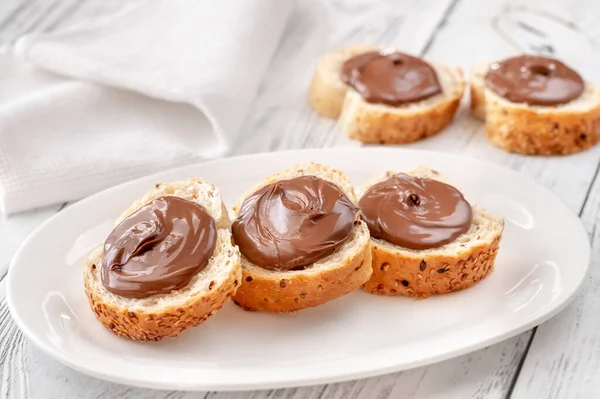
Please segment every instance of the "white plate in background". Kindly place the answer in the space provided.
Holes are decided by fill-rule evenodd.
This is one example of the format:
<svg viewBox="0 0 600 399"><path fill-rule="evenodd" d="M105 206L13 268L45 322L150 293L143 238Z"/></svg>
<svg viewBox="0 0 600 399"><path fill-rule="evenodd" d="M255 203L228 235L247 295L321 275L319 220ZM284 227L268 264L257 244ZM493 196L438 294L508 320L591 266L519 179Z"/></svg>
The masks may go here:
<svg viewBox="0 0 600 399"><path fill-rule="evenodd" d="M16 323L30 340L47 354L70 367L98 378L142 387L191 390L244 390L309 385L373 376L433 363L475 350L518 334L552 317L567 304L583 281L589 265L590 249L587 236L578 218L553 194L527 177L493 164L454 155L405 149L371 148L288 151L225 159L177 169L124 184L87 198L67 208L46 222L27 239L14 258L7 279L7 300ZM297 163L315 161L339 168L349 175L357 187L368 178L390 169L407 169L422 164L441 171L463 191L468 200L503 216L506 224L495 269L487 278L468 290L421 300L399 297L374 296L358 291L316 308L304 310L291 315L246 312L231 303L201 326L188 330L178 337L159 342L139 343L117 337L102 327L89 308L82 284L82 262L91 249L102 242L112 227L114 219L137 198L156 184L197 176L205 178L219 187L228 206L232 205L243 191L268 175Z"/></svg>

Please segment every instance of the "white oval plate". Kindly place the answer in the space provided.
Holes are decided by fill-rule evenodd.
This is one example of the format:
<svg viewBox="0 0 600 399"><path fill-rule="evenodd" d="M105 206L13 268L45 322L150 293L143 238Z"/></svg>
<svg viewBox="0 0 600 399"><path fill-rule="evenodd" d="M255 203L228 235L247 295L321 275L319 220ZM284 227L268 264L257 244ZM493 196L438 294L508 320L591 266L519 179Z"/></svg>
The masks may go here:
<svg viewBox="0 0 600 399"><path fill-rule="evenodd" d="M372 376L428 364L469 352L513 336L550 318L568 303L585 277L590 257L588 238L578 218L555 196L532 180L502 167L472 159L445 154L412 150L371 148L291 151L231 158L173 170L124 184L87 198L67 208L48 221L28 238L13 260L8 277L7 299L16 323L32 342L52 357L72 368L102 379L144 387L192 390L241 390L310 385ZM103 241L118 214L155 184L197 176L210 180L220 188L227 204L231 206L243 190L273 173L298 162L317 161L342 169L359 185L368 178L389 169L404 169L423 164L443 172L463 191L469 200L504 216L506 225L495 269L489 277L470 289L458 293L421 300L407 298L374 296L358 291L319 307L302 311L292 315L246 312L231 303L206 323L175 338L155 343L136 343L114 336L100 325L89 308L82 284L82 261L91 249Z"/></svg>

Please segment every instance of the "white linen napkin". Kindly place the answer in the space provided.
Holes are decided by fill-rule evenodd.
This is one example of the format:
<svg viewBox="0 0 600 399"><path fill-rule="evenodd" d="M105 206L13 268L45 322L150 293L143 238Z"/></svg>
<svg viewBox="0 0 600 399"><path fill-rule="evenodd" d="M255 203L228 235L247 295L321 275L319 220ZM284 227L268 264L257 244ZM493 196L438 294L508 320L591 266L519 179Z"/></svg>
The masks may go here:
<svg viewBox="0 0 600 399"><path fill-rule="evenodd" d="M0 212L13 212L50 204L77 199L117 183L174 166L220 156L226 153L238 133L285 26L293 5L292 0L152 0L133 6L107 20L97 21L58 32L23 37L14 48L0 53Z"/></svg>

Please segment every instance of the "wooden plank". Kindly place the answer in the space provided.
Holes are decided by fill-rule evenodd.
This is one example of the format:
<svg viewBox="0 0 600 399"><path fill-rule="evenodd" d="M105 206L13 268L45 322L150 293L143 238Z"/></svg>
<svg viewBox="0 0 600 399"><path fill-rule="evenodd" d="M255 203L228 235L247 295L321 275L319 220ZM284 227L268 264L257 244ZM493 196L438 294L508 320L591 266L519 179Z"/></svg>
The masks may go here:
<svg viewBox="0 0 600 399"><path fill-rule="evenodd" d="M377 378L345 384L336 384L327 387L324 397L339 399L351 397L359 399L380 398L484 398L504 398L506 390L498 388L505 386L507 380L514 372L527 341L521 337L515 337L500 345L495 345L473 353L430 366ZM497 363L489 360L494 359Z"/></svg>
<svg viewBox="0 0 600 399"><path fill-rule="evenodd" d="M123 5L119 0L98 1L64 0L36 1L13 0L0 3L0 44L14 43L15 39L24 34L35 31L48 31L64 24L65 25L88 18L110 14ZM61 209L64 205L59 204L40 209L9 215L0 215L0 257L0 281L6 274L11 258L27 236L42 223Z"/></svg>
<svg viewBox="0 0 600 399"><path fill-rule="evenodd" d="M108 398L181 399L203 398L205 393L185 393L169 392L146 389L139 389L117 384L109 384L103 381L73 371L49 358L34 347L23 335L11 319L5 299L6 281L1 281L0 286L0 398L15 399L38 398Z"/></svg>
<svg viewBox="0 0 600 399"><path fill-rule="evenodd" d="M64 27L74 23L81 23L89 19L99 18L110 15L124 7L124 3L120 0L105 0L101 1L93 0L15 0L6 1L0 2L0 16L4 18L0 20L0 44L13 44L20 36L32 32L38 32L51 31L59 27ZM130 0L125 4L129 6L145 0Z"/></svg>
<svg viewBox="0 0 600 399"><path fill-rule="evenodd" d="M33 31L49 17L53 16L61 4L61 0L52 0L48 1L39 1L23 2L20 9L6 20L6 23L1 27L0 34L0 41L3 44L12 44L20 36L26 33Z"/></svg>
<svg viewBox="0 0 600 399"><path fill-rule="evenodd" d="M379 397L385 398L404 397L505 397L510 390L528 345L532 332L530 331L512 339L454 360L407 372L345 384L283 391L290 395L312 396L324 389L322 397L356 397L360 398ZM505 20L517 18L532 27L547 28L548 22L526 13L509 11L503 2L488 2L484 8L475 0L464 0L459 3L426 55L430 58L461 66L466 70L475 62L511 55L520 50L535 51L546 44L555 49L555 53L566 59L573 59L570 46L563 40L578 43L578 48L586 48L587 42L576 41L578 36L568 35L559 27L544 43L512 28ZM412 147L457 153L484 159L507 166L533 178L559 195L575 213L580 211L600 158L600 148L566 158L546 158L526 157L508 154L490 145L482 132L482 124L468 117L468 110L463 108L450 128L436 137L411 145ZM294 103L294 109L303 112L296 118L277 122L277 127L293 121L302 122L300 126L294 128L298 133L290 148L303 142L316 146L333 144L352 145L335 130L334 123L319 118L300 102ZM590 5L589 0L568 4L569 9L577 10L577 20L586 34L591 37L596 33L594 21L580 15ZM561 11L566 6L559 2L534 1L527 4ZM589 73L595 71L588 65L599 65L596 60L577 60L576 66ZM311 72L307 71L301 79L305 88ZM281 148L280 138L275 138L272 149ZM283 67L279 72L284 77L293 75ZM276 98L277 87L273 87L271 97ZM504 30L513 35L509 41ZM468 364L472 366L461 368L458 364ZM273 108L272 113L280 112L279 108ZM269 117L265 120L272 121L278 117ZM231 397L225 394L218 399ZM266 131L265 136L274 134Z"/></svg>
<svg viewBox="0 0 600 399"><path fill-rule="evenodd" d="M84 23L88 20L106 17L111 15L121 10L125 7L130 7L147 0L128 0L126 3L121 0L104 0L100 1L96 0L67 0L70 2L73 1L72 5L50 29L55 29L58 27L65 27L74 24Z"/></svg>
<svg viewBox="0 0 600 399"><path fill-rule="evenodd" d="M432 46L430 56L445 62L456 64L466 69L474 62L510 55L519 50L534 51L545 46L551 46L557 55L568 60L574 59L570 51L570 45L591 50L591 45L580 36L567 34L564 29L554 26L556 30L541 42L536 38L513 28L505 20L507 16L541 30L548 30L550 22L531 15L531 11L514 13L500 2L488 2L484 8L475 0L463 0L439 37ZM489 145L478 122L466 118L458 120L446 133L414 145L418 148L434 149L460 153L502 164L530 176L556 193L575 213L582 209L590 183L594 178L600 158L600 148L573 156L561 158L524 157L508 154ZM466 373L459 384L464 390L457 392L456 397L505 397L510 391L518 372L522 360L527 354L528 343L532 335L531 330L516 338L496 345L485 359L484 367L489 367L480 385L492 388L488 390L469 389L469 380ZM585 35L594 39L598 35L597 23L584 17L586 9L592 6L589 1L572 2L567 5L556 1L529 1L529 8L551 9L567 18L575 18ZM587 73L589 78L600 80L600 64L595 56L586 60L576 59L577 66ZM420 391L414 397L444 396L445 384L440 382L438 392ZM540 397L534 389L520 397ZM504 376L493 383L489 383L489 377L499 375ZM508 40L502 28L512 34L512 40Z"/></svg>
<svg viewBox="0 0 600 399"><path fill-rule="evenodd" d="M516 337L506 341L511 345L505 345L509 352L502 352L506 349L497 345L463 356L430 366L384 376L341 383L303 388L253 392L252 398L261 399L314 399L379 398L402 399L415 398L504 398L504 392L495 388L497 384L503 385L507 375L512 375L512 370L516 369L519 357L527 343L526 339ZM249 397L250 393L210 393L208 399L241 399ZM507 362L502 362L499 367L487 359L511 359Z"/></svg>
<svg viewBox="0 0 600 399"><path fill-rule="evenodd" d="M434 2L425 7L415 0L401 8L389 2L384 2L376 6L371 1L353 2L350 6L343 2L328 3L298 2L299 8L290 22L283 44L273 62L270 72L259 94L255 111L249 123L249 137L253 137L251 145L241 149L237 153L275 149L323 146L334 134L324 138L319 134L311 135L312 125L321 122L331 125L331 121L322 121L307 114L309 110L298 106L306 101L294 94L296 89L302 91L299 86L288 86L289 74L296 76L302 72L305 80L310 78L310 71L301 63L292 63L288 60L293 53L296 60L304 59L306 64L313 63L318 54L343 44L366 38L380 43L412 44L412 51L419 52L427 43L431 33L451 2L446 0ZM122 397L155 397L153 391L131 389L93 379L79 374L45 357L25 340L19 339L8 340L8 336L20 336L13 324L4 322L11 331L0 338L0 346L8 349L10 344L18 348L10 351L14 357L21 353L27 363L13 362L16 366L9 370L2 370L1 380L6 389L22 387L25 375L29 374L29 380L35 380L37 384L25 384L31 396L43 393L52 397L91 396ZM253 392L252 397L320 398L325 387ZM276 128L287 119L285 135ZM73 14L73 19L87 11L86 5ZM156 397L175 397L180 395L160 393ZM408 18L407 6L415 9ZM236 397L247 397L248 393L238 393ZM219 397L224 394L211 393L210 397ZM286 93L279 93L283 82ZM306 126L306 130L298 131L299 126ZM294 80L293 84L299 84L301 80ZM322 32L321 37L314 32ZM265 131L265 126L273 129Z"/></svg>
<svg viewBox="0 0 600 399"><path fill-rule="evenodd" d="M253 107L245 124L247 132L242 134L233 150L233 154L239 154L299 148L315 148L345 145L357 146L358 144L345 139L335 128L335 121L319 117L307 104L306 93L318 57L322 54L353 43L364 42L397 46L418 55L426 47L434 30L452 3L452 0L439 0L424 2L416 0L404 1L400 4L388 1L348 1L299 1L272 62L261 85Z"/></svg>
<svg viewBox="0 0 600 399"><path fill-rule="evenodd" d="M73 0L30 1L12 0L5 2L0 2L0 44L12 43L23 34L35 31L49 31L61 26L91 18L100 17L114 12L124 5L120 0L97 1ZM0 215L0 243L0 280L6 275L11 258L27 236L42 223L61 209L64 205L60 204L10 215Z"/></svg>
<svg viewBox="0 0 600 399"><path fill-rule="evenodd" d="M558 0L534 0L526 2L531 9L551 9L555 13L576 20L584 33L580 35L571 35L559 24L551 24L547 20L538 18L534 12L509 12L506 3L499 1L487 2L485 8L476 0L462 0L432 46L427 56L445 63L461 66L466 71L473 63L511 55L522 49L531 51L544 46L551 46L557 56L570 60L587 72L588 77L600 81L600 56L572 57L570 47L585 49L590 54L595 54L592 46L584 36L600 43L600 32L597 21L584 17L594 0L581 0L565 3ZM450 128L435 137L416 143L410 147L458 153L486 160L507 166L533 178L559 195L574 212L579 212L600 158L600 146L581 154L565 157L527 157L509 154L490 145L483 132L481 123L468 117L464 108ZM541 42L519 30L513 29L508 22L499 22L513 19L526 24L531 28L542 30L556 29ZM506 39L505 31L511 33L511 40Z"/></svg>
<svg viewBox="0 0 600 399"><path fill-rule="evenodd" d="M8 31L13 22L17 18L28 9L32 2L33 1L9 0L5 0L0 3L0 44L4 44L5 42L2 32Z"/></svg>
<svg viewBox="0 0 600 399"><path fill-rule="evenodd" d="M347 142L335 130L333 122L316 117L306 106L304 94L317 56L342 44L367 40L375 42L396 44L408 51L418 51L418 47L407 47L402 35L414 34L400 24L398 4L385 5L385 14L377 15L372 2L361 1L349 4L334 2L314 14L303 1L286 32L286 38L274 60L257 99L254 111L247 120L248 133L236 149L236 154L276 149L356 144ZM211 398L322 398L469 397L504 397L508 391L531 335L527 333L495 346L452 360L428 367L381 377L328 386L234 394L210 393ZM416 147L466 154L505 164L537 179L560 195L575 212L581 207L600 155L598 150L563 159L546 159L512 156L490 147L481 133L481 124L469 119L464 110L452 128L434 138L412 145ZM473 61L510 54L515 47L498 33L491 22L505 11L501 2L488 2L484 8L476 0L461 0L431 47L428 56L467 67ZM13 374L24 376L28 371L36 383L28 386L44 387L43 391L30 391L31 396L50 392L58 396L154 397L155 391L137 390L106 383L75 373L48 359L25 342L17 352L25 354L26 364L19 365ZM426 24L444 13L425 8ZM415 27L424 22L416 9L408 18ZM354 24L350 30L334 23L343 17ZM582 18L577 21L591 29L592 19L578 13ZM519 35L516 42L529 47L530 36ZM568 6L574 10L583 10L586 3L580 0ZM424 35L415 34L415 43L427 44L428 39ZM14 388L21 383L13 376L5 386ZM157 393L158 397L180 397L176 394ZM6 372L1 370L0 382L4 388ZM0 348L10 348L0 335ZM554 46L564 52L570 49L552 42ZM387 29L381 29L381 19L388 23ZM550 1L548 7L556 7L557 2ZM329 13L341 12L335 19ZM422 9L431 5L419 4ZM533 40L534 46L542 46Z"/></svg>
<svg viewBox="0 0 600 399"><path fill-rule="evenodd" d="M425 397L505 397L514 381L532 333L527 332L517 337L486 349L446 362L408 372L344 384L284 391L291 395L312 396L323 390L323 397L391 398L398 397L416 398ZM482 124L468 117L468 111L463 108L450 128L436 137L411 145L415 148L431 149L463 154L502 164L528 175L557 193L575 213L580 210L600 157L600 149L565 158L545 158L525 157L508 154L491 146L482 132ZM475 0L464 0L458 3L455 10L432 45L426 56L443 62L456 64L467 70L472 63L496 57L508 56L520 49L534 50L540 44L531 38L518 32L513 41L508 42L504 35L498 33L498 19L506 18L507 11L501 2L488 2L484 8ZM335 129L334 123L317 117L298 101L293 109L301 109L311 120L299 116L297 120L304 122L297 131L296 142L310 143L314 145L333 143L348 144ZM560 35L549 38L549 42L558 54L568 58L569 47L564 45ZM588 33L595 26L591 21L579 19ZM529 22L526 15L518 14L533 27L546 22L535 19ZM568 6L583 11L590 2L580 2ZM537 6L561 7L560 3L537 2ZM310 70L301 78L305 86ZM282 145L278 141L272 148L278 148ZM585 69L585 64L581 61L578 66ZM288 70L281 76L291 76ZM231 397L225 394L218 399ZM466 367L457 367L463 364L470 365ZM265 118L271 122L275 118Z"/></svg>
<svg viewBox="0 0 600 399"><path fill-rule="evenodd" d="M28 31L45 32L51 31L60 26L64 25L67 20L85 3L85 0L59 0L52 9L47 12L43 19L42 18L39 22Z"/></svg>
<svg viewBox="0 0 600 399"><path fill-rule="evenodd" d="M598 317L600 306L600 178L597 178L592 189L582 216L583 222L592 242L592 260L590 271L582 289L571 305L563 312L538 328L513 391L513 398L588 398L597 397L600 390L600 380L599 375L600 363L600 321Z"/></svg>

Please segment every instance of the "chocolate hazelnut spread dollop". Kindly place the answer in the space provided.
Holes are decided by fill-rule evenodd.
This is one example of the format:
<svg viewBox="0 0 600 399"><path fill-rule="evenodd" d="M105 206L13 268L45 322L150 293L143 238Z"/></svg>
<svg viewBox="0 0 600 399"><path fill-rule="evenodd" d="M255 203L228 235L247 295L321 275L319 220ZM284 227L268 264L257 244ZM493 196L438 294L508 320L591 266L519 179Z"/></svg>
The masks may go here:
<svg viewBox="0 0 600 399"><path fill-rule="evenodd" d="M472 219L471 207L460 192L452 186L432 179L414 177L401 173L370 187L360 200L359 204L363 219L368 225L372 237L382 239L396 245L408 248L420 250L438 247L454 241L459 236L469 230Z"/></svg>
<svg viewBox="0 0 600 399"><path fill-rule="evenodd" d="M524 55L513 57L491 65L485 77L486 86L500 96L514 103L525 103L531 105L553 106L570 102L580 97L584 90L585 84L581 76L576 72L558 60L539 56Z"/></svg>
<svg viewBox="0 0 600 399"><path fill-rule="evenodd" d="M198 204L178 197L164 196L154 200L139 209L116 226L105 241L104 248L104 257L101 273L101 281L108 291L121 296L132 298L142 298L157 294L165 294L184 287L190 282L192 278L206 266L216 246L217 233L214 219Z"/></svg>
<svg viewBox="0 0 600 399"><path fill-rule="evenodd" d="M435 70L427 63L419 58L398 52L383 52L373 51L352 57L343 64L341 74L342 81L351 86L369 103L378 103L395 106L424 100L442 92Z"/></svg>
<svg viewBox="0 0 600 399"><path fill-rule="evenodd" d="M358 209L334 184L314 176L301 176L267 185L246 198L241 207L237 218L232 225L234 239L242 254L253 263L265 269L274 270L296 270L301 269L331 254L349 238Z"/></svg>

